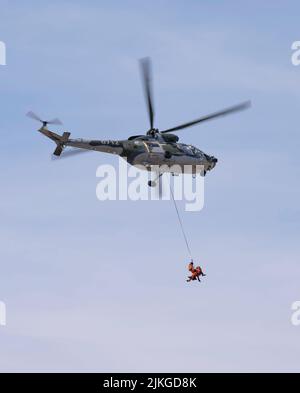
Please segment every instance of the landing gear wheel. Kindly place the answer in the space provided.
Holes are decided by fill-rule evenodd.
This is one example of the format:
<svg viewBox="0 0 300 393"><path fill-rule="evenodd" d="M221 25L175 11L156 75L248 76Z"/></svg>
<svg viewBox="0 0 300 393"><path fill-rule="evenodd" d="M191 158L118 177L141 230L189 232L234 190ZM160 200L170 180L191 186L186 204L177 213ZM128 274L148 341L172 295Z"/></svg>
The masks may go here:
<svg viewBox="0 0 300 393"><path fill-rule="evenodd" d="M154 181L148 181L148 186L151 187L156 187L157 183Z"/></svg>

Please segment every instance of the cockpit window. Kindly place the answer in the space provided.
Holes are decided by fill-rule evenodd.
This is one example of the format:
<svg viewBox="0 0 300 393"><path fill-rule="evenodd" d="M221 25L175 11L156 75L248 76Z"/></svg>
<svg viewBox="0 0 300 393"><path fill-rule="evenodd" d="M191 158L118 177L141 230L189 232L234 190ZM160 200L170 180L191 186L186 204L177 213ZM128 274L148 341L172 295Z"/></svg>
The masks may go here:
<svg viewBox="0 0 300 393"><path fill-rule="evenodd" d="M192 149L192 146L186 145L180 144L182 145L178 145L178 146L182 152L184 152L186 154L190 155L194 155L194 153Z"/></svg>
<svg viewBox="0 0 300 393"><path fill-rule="evenodd" d="M200 158L204 157L204 153L200 150L197 148L193 146L191 146L192 150L195 156L196 155L198 157L202 157Z"/></svg>
<svg viewBox="0 0 300 393"><path fill-rule="evenodd" d="M203 157L204 155L204 153L202 151L191 145L180 145L180 149L186 154L199 157Z"/></svg>

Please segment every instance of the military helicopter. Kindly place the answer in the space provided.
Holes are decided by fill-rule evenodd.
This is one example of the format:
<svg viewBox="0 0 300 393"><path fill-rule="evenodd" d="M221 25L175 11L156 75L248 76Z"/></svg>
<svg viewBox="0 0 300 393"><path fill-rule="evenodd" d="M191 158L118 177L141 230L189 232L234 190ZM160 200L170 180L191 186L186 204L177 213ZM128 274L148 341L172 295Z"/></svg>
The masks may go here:
<svg viewBox="0 0 300 393"><path fill-rule="evenodd" d="M42 126L38 131L55 142L56 148L52 155L58 157L76 154L83 149L107 153L115 154L127 160L129 164L150 171L154 168L161 167L157 174L157 179L148 181L148 185L152 187L156 186L158 179L166 172L170 172L174 175L181 173L188 168L190 168L190 173L194 175L199 174L204 176L215 167L218 160L214 156L210 156L194 146L181 143L179 143L179 137L173 133L206 121L246 109L251 105L250 101L245 102L177 126L164 130L160 130L154 127L154 111L152 93L151 63L149 58L140 59L140 65L145 96L149 119L150 127L148 131L143 135L130 136L127 140L102 140L70 139L70 132L65 132L61 135L49 130L47 125L63 125L59 119L54 119L50 121L45 121L32 112L28 112L27 116L41 122ZM65 147L71 147L74 149L63 152Z"/></svg>

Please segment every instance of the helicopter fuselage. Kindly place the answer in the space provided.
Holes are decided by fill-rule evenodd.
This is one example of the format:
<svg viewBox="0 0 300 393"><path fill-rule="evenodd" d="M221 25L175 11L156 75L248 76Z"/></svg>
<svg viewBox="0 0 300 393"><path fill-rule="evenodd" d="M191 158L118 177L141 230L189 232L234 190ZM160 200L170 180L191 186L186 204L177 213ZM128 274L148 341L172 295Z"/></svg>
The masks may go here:
<svg viewBox="0 0 300 393"><path fill-rule="evenodd" d="M161 173L167 172L178 173L204 174L214 168L217 162L216 158L208 155L194 146L175 142L167 142L150 137L139 137L129 140L96 140L74 139L69 139L64 145L82 149L86 149L101 152L115 154L127 160L128 163L141 169L151 171L153 167L161 166Z"/></svg>
<svg viewBox="0 0 300 393"><path fill-rule="evenodd" d="M146 134L130 136L127 140L99 140L71 139L69 131L60 135L48 130L47 125L50 124L62 125L61 121L56 118L49 121L43 120L32 111L28 112L27 116L41 123L42 127L39 130L42 134L54 141L57 146L53 154L58 157L62 154L65 147L72 147L78 149L97 151L106 153L115 154L127 160L129 164L148 171L158 171L160 175L165 172L170 172L174 174L188 173L195 174L199 173L204 175L215 167L218 160L214 157L206 154L195 146L179 143L179 138L175 132L197 125L204 122L238 112L246 109L250 107L251 102L247 101L210 114L176 126L162 130L155 127L155 114L152 96L152 86L151 63L149 58L143 58L140 62L144 90L148 114L149 128Z"/></svg>
<svg viewBox="0 0 300 393"><path fill-rule="evenodd" d="M71 133L65 132L61 135L51 131L46 127L42 127L39 131L56 143L57 147L54 152L54 155L60 156L65 147L72 147L78 149L88 150L114 154L126 159L129 164L150 171L155 167L159 167L159 173L170 172L176 174L186 173L195 174L199 173L204 175L215 167L217 160L215 157L207 155L199 149L193 146L177 142L177 139L172 140L170 135L168 141L157 135L156 137L146 136L142 136L132 137L127 140L101 140L73 139L69 138Z"/></svg>

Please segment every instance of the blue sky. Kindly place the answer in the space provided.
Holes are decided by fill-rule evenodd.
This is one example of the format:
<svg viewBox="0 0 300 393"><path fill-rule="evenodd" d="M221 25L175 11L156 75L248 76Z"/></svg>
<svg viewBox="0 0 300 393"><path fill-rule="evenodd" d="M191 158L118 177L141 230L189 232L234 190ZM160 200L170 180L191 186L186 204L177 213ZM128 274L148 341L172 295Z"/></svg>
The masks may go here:
<svg viewBox="0 0 300 393"><path fill-rule="evenodd" d="M299 228L299 142L300 68L291 64L291 43L299 39L299 4L295 1L259 2L157 1L153 3L137 1L42 1L12 2L0 0L0 39L7 45L7 66L0 66L1 106L1 196L0 299L7 304L7 327L0 327L0 369L10 371L299 371L300 329L291 325L291 303L300 299ZM99 202L96 198L96 168L100 163L118 165L115 157L93 153L56 162L50 160L53 144L35 131L36 125L23 115L31 109L47 118L58 116L74 137L121 139L146 130L148 126L137 60L145 55L153 59L156 124L162 129L251 98L253 105L251 110L184 131L180 135L181 141L193 144L219 159L217 167L206 179L205 209L198 213L185 213L183 217L195 257L209 274L201 285L186 285L187 255L171 202Z"/></svg>

